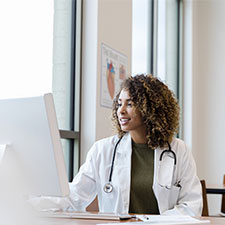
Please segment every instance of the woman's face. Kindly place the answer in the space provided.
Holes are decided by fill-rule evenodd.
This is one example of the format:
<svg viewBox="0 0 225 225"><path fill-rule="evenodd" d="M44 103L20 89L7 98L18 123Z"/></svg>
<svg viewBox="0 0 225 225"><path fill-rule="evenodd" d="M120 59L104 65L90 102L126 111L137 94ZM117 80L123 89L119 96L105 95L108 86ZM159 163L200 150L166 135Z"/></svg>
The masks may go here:
<svg viewBox="0 0 225 225"><path fill-rule="evenodd" d="M133 103L130 98L129 91L123 89L120 94L118 100L118 108L117 112L118 120L122 130L126 132L138 132L143 133L146 129L144 124L142 120L141 114L138 109L134 109L134 107Z"/></svg>

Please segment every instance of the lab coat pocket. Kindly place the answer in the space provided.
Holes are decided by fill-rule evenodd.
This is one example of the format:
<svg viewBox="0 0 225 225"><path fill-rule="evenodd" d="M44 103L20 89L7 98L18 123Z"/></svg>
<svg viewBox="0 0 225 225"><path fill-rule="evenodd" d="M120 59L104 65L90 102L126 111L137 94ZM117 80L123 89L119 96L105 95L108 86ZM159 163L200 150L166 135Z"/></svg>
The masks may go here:
<svg viewBox="0 0 225 225"><path fill-rule="evenodd" d="M177 203L178 201L179 194L180 190L180 187L173 185L172 186L170 190L169 201L169 206L170 210L171 208L175 208L173 207L179 203Z"/></svg>
<svg viewBox="0 0 225 225"><path fill-rule="evenodd" d="M158 169L158 182L161 186L166 187L169 189L171 188L172 184L173 177L174 171L174 167L175 163L174 158L168 157L168 156L163 158L163 161L160 161Z"/></svg>
<svg viewBox="0 0 225 225"><path fill-rule="evenodd" d="M162 185L156 184L158 185L153 185L153 190L157 200L160 213L160 214L164 212L166 210L168 210L169 193L170 190L165 187L160 186Z"/></svg>

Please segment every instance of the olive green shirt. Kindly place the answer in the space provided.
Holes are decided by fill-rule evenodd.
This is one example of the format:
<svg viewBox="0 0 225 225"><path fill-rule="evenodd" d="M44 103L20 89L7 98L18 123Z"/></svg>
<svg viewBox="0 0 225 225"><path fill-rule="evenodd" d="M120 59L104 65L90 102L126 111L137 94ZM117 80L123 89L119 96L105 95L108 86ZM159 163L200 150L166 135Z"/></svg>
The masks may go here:
<svg viewBox="0 0 225 225"><path fill-rule="evenodd" d="M132 141L132 148L131 171L131 177L130 198L129 213L152 214L159 214L158 204L152 189L153 182L154 168L154 151L148 148L147 144L137 144Z"/></svg>

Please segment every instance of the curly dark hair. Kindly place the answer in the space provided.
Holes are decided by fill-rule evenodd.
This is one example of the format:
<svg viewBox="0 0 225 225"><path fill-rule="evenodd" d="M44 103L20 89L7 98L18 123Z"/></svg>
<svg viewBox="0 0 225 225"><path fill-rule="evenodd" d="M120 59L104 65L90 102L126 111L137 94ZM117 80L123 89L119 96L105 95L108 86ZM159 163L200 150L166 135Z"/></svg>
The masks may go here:
<svg viewBox="0 0 225 225"><path fill-rule="evenodd" d="M119 123L117 115L118 105L118 100L120 93L122 89L127 90L134 105L134 109L138 109L141 113L142 119L147 129L146 133L147 143L149 148L154 149L158 147L165 147L171 142L173 137L176 133L178 129L179 123L179 113L180 109L177 101L172 91L162 82L157 78L149 74L147 75L141 74L133 77L129 77L122 83L121 88L119 92L114 99L113 103L112 114L112 119L114 127L117 132L119 137L122 137L126 132L122 131Z"/></svg>

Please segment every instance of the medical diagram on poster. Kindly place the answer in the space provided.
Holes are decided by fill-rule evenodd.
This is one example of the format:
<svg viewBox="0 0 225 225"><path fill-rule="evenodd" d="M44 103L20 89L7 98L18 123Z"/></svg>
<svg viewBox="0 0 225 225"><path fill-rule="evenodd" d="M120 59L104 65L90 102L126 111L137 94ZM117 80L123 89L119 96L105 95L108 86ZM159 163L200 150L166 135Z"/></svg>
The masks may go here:
<svg viewBox="0 0 225 225"><path fill-rule="evenodd" d="M101 106L109 108L113 107L112 106L113 100L116 94L119 90L121 84L127 77L127 56L111 48L103 43L101 45L101 102Z"/></svg>

